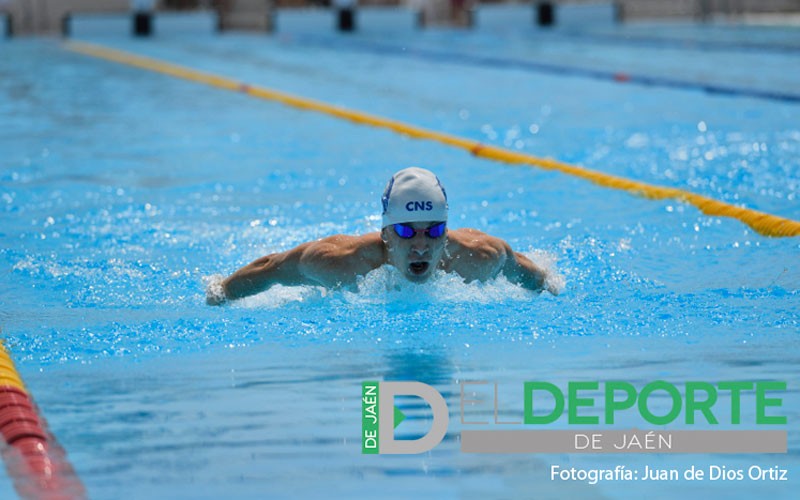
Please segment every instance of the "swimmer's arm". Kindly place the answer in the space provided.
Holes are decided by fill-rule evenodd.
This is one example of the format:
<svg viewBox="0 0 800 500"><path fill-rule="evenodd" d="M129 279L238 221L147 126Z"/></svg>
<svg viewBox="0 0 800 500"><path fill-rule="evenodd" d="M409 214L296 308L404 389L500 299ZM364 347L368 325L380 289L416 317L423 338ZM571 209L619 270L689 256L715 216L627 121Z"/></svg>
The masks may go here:
<svg viewBox="0 0 800 500"><path fill-rule="evenodd" d="M517 252L512 251L506 244L506 260L502 272L510 281L533 291L540 292L545 289L554 295L558 295L558 289L548 283L547 279L548 275L546 271L534 263L527 257Z"/></svg>
<svg viewBox="0 0 800 500"><path fill-rule="evenodd" d="M358 275L363 275L383 264L385 259L382 249L382 243L378 232L358 237L336 235L313 242L306 243L286 252L271 254L256 260L235 272L222 282L222 293L215 294L208 290L206 302L210 305L218 305L227 300L235 300L262 292L275 284L291 286L302 285L318 285L333 288L354 282Z"/></svg>
<svg viewBox="0 0 800 500"><path fill-rule="evenodd" d="M236 271L222 282L222 295L207 293L207 301L208 305L218 305L227 300L235 300L259 293L267 289L274 284L293 285L309 284L309 281L300 270L299 262L303 254L311 243L306 243L286 252L276 253L262 257Z"/></svg>

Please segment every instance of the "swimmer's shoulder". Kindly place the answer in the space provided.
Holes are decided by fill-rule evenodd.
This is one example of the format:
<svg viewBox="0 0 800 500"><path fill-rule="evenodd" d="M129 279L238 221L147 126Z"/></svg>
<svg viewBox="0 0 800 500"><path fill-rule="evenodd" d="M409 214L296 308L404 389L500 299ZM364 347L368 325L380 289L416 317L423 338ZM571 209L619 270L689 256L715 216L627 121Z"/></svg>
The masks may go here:
<svg viewBox="0 0 800 500"><path fill-rule="evenodd" d="M448 231L448 252L453 253L473 252L494 254L505 253L508 246L504 240L475 229L469 228L462 228Z"/></svg>
<svg viewBox="0 0 800 500"><path fill-rule="evenodd" d="M458 273L467 281L492 279L497 275L506 261L510 249L505 241L475 229L465 228L448 232L447 256L444 265L445 270Z"/></svg>
<svg viewBox="0 0 800 500"><path fill-rule="evenodd" d="M354 264L359 263L365 264L371 267L378 267L385 262L385 248L379 232L374 232L356 236L342 234L330 236L313 242L306 251L307 256L312 256L317 259L321 259L341 264L345 262Z"/></svg>

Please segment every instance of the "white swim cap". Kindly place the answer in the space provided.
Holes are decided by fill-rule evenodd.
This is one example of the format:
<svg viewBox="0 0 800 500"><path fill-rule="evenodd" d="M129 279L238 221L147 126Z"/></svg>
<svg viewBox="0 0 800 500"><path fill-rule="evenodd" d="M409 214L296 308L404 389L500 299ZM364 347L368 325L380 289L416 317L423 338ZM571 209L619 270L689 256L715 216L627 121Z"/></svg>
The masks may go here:
<svg viewBox="0 0 800 500"><path fill-rule="evenodd" d="M448 210L447 198L445 190L436 175L425 169L414 167L410 167L395 173L388 183L382 196L383 218L382 228L397 223L427 221L446 221Z"/></svg>

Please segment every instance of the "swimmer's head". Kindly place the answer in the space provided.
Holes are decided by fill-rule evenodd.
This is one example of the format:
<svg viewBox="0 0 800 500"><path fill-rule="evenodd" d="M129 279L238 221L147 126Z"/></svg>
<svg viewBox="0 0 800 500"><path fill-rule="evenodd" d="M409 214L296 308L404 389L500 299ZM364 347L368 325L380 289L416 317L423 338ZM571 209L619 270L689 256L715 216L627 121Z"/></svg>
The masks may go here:
<svg viewBox="0 0 800 500"><path fill-rule="evenodd" d="M382 197L383 215L382 238L386 245L389 263L399 270L409 280L415 282L423 282L430 278L440 264L447 243L446 226L448 206L445 190L436 176L430 171L416 167L412 167L397 172L388 183Z"/></svg>
<svg viewBox="0 0 800 500"><path fill-rule="evenodd" d="M387 184L382 197L382 227L384 228L393 224L426 221L446 221L448 210L447 198L445 190L436 175L426 169L411 167L399 171L393 175Z"/></svg>

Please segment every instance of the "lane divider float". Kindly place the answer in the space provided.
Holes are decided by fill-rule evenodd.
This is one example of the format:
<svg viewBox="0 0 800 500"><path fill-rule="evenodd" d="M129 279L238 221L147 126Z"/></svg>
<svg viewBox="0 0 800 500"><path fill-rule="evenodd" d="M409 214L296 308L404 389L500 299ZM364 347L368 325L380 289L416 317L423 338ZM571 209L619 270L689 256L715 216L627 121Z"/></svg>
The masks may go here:
<svg viewBox="0 0 800 500"><path fill-rule="evenodd" d="M347 109L310 99L204 72L164 61L84 42L67 42L65 48L74 52L168 75L280 103L294 108L318 112L364 125L387 129L413 138L431 140L450 146L462 149L478 157L515 165L533 166L562 173L590 181L604 187L625 191L644 198L660 200L673 199L693 205L707 215L734 218L746 224L760 234L773 237L787 237L800 236L800 222L766 213L734 205L681 189L650 184L600 172L548 158L543 158L494 146L367 113Z"/></svg>
<svg viewBox="0 0 800 500"><path fill-rule="evenodd" d="M64 452L47 429L9 354L2 341L0 341L0 434L3 438L2 453L9 475L13 480L16 491L23 498L56 500L86 498L85 489L67 459Z"/></svg>
<svg viewBox="0 0 800 500"><path fill-rule="evenodd" d="M639 35L631 33L618 34L588 33L569 32L560 34L548 34L552 38L567 40L579 40L589 42L595 42L639 48L644 47L665 48L685 51L689 50L703 52L749 52L785 54L795 54L800 53L800 45L788 43L758 42L743 42L727 40L714 40L698 38L671 38L667 37Z"/></svg>
<svg viewBox="0 0 800 500"><path fill-rule="evenodd" d="M437 49L411 48L380 42L357 40L349 40L322 35L307 34L293 37L293 42L331 50L339 50L343 49L357 52L416 59L453 64L499 69L519 70L554 75L596 79L597 80L689 91L701 91L710 94L737 97L745 97L792 103L800 103L800 94L780 91L683 80L668 77L612 71L592 68L485 55L475 55Z"/></svg>

